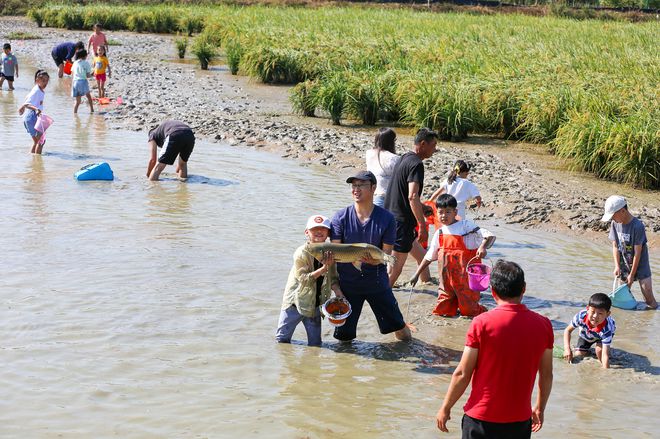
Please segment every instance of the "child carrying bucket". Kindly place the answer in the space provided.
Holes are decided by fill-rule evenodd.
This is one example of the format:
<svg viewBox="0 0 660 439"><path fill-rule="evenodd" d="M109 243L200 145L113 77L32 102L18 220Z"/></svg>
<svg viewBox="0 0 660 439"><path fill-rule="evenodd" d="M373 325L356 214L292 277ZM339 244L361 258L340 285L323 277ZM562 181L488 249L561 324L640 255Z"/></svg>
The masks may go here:
<svg viewBox="0 0 660 439"><path fill-rule="evenodd" d="M432 314L444 316L455 316L460 311L461 316L475 316L488 310L479 303L480 291L471 290L467 272L468 264L473 263L479 264L482 258L487 255L487 248L491 247L496 238L493 234L468 220L457 220L457 200L450 194L441 194L436 201L437 212L441 227L435 232L423 261L410 281L412 285L416 284L419 274L434 260L439 260L439 271L442 275L444 289L439 289L438 302Z"/></svg>
<svg viewBox="0 0 660 439"><path fill-rule="evenodd" d="M18 113L23 116L24 125L33 142L31 153L36 154L41 154L43 147L42 137L44 131L39 131L36 127L38 120L42 113L43 109L43 104L45 96L45 89L49 82L49 76L47 72L43 70L38 70L35 74L35 84L25 100L24 104L19 107Z"/></svg>
<svg viewBox="0 0 660 439"><path fill-rule="evenodd" d="M325 254L323 260L318 262L306 248L308 244L304 244L296 249L293 256L294 263L290 271L285 289L276 336L276 340L280 343L289 343L298 324L302 322L307 333L309 346L321 346L321 315L320 308L330 297L333 291L337 297L343 297L339 284L336 266L333 255L329 252ZM331 224L329 219L321 215L313 215L308 219L305 231L308 243L321 243L326 241L330 232Z"/></svg>
<svg viewBox="0 0 660 439"><path fill-rule="evenodd" d="M653 293L651 272L648 251L648 247L644 224L629 212L626 199L618 195L612 195L606 201L604 214L601 221L606 222L611 221L609 237L612 243L614 266L614 276L624 281L630 289L635 281L639 281L640 288L645 300L647 309L656 309L658 305Z"/></svg>

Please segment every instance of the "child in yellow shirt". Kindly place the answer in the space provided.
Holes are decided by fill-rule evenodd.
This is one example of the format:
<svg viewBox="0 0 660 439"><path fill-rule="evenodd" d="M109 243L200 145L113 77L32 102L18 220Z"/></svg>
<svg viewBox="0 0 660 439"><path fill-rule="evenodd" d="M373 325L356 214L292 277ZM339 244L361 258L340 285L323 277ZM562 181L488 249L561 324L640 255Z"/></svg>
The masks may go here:
<svg viewBox="0 0 660 439"><path fill-rule="evenodd" d="M111 71L108 59L106 55L106 51L105 46L102 45L98 47L98 54L94 58L94 74L97 81L99 93L99 98L105 97L106 70L107 72L107 77L111 77Z"/></svg>

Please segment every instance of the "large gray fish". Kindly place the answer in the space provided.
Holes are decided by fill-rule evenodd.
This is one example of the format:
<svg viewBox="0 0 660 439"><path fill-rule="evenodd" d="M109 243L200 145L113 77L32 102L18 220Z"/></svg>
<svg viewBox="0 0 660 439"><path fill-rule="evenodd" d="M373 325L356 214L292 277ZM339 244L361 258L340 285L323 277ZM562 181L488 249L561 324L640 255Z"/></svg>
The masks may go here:
<svg viewBox="0 0 660 439"><path fill-rule="evenodd" d="M396 259L394 256L386 254L379 248L373 245L364 243L343 244L335 243L325 242L323 243L307 243L307 249L317 260L322 261L324 252L331 252L336 262L353 264L355 268L361 271L361 259L365 257L369 257L382 263L391 265L395 263Z"/></svg>

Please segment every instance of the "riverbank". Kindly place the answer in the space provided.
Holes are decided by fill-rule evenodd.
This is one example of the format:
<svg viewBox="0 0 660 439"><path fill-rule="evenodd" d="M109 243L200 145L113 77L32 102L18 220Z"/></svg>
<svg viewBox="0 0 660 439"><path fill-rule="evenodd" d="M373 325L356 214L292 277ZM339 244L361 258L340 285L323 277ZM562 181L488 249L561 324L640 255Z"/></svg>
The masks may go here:
<svg viewBox="0 0 660 439"><path fill-rule="evenodd" d="M306 164L319 164L337 169L341 176L350 173L350 169L363 166L365 150L371 146L374 129L357 126L332 127L326 119L301 118L292 113L288 100L288 87L257 84L244 77L232 76L224 65L214 65L208 72L200 71L195 62L178 62L171 36L110 32L107 37L118 43L110 48L110 60L114 75L107 85L110 96L121 96L126 104L101 110L110 127L143 130L165 118L176 118L189 122L199 136L236 145L269 150ZM440 142L437 154L427 161L426 194L436 189L455 160L462 159L475 164L470 178L480 187L486 205L471 215L476 219L493 218L501 222L563 233L571 233L606 241L604 230L608 226L599 222L605 197L613 193L621 193L629 198L632 212L646 223L651 245L660 241L660 198L657 191L641 191L566 170L567 164L547 153L542 145L518 144L486 137L470 137L467 142L457 143ZM5 34L21 31L39 35L41 39L11 42L20 61L25 55L52 72L54 67L50 54L51 47L62 41L87 40L89 33L37 27L26 19L5 17L0 20ZM407 150L412 143L412 137L402 129L399 133L398 146L400 151ZM204 159L197 150L192 162Z"/></svg>

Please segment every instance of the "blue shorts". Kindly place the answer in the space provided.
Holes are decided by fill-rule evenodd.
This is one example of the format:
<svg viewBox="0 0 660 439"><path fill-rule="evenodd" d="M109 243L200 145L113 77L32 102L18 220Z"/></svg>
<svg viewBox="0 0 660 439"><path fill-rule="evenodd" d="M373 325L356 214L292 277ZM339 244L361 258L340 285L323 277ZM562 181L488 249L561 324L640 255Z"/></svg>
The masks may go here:
<svg viewBox="0 0 660 439"><path fill-rule="evenodd" d="M31 137L35 137L39 134L35 127L36 122L38 117L36 111L28 109L23 113L23 118L24 126Z"/></svg>
<svg viewBox="0 0 660 439"><path fill-rule="evenodd" d="M343 293L351 305L352 312L343 326L335 328L334 334L334 338L344 341L352 340L356 338L356 330L359 318L365 301L368 302L376 318L381 334L388 334L405 328L405 322L397 301L391 289L392 288L388 288L380 292L367 294L352 294L344 289Z"/></svg>
<svg viewBox="0 0 660 439"><path fill-rule="evenodd" d="M88 94L90 92L89 87L88 81L86 79L82 80L79 80L73 81L72 88L72 97L84 96Z"/></svg>

